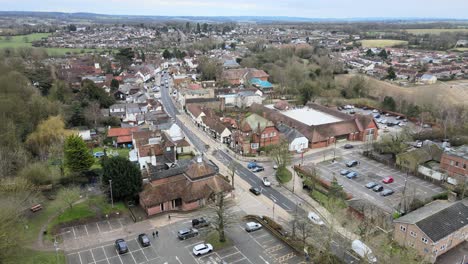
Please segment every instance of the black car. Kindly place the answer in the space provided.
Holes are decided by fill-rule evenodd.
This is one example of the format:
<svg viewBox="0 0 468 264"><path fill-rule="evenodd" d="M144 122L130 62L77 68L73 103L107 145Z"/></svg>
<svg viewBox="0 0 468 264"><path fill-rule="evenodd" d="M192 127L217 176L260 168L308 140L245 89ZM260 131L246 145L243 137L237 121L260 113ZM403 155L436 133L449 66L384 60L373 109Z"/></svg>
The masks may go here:
<svg viewBox="0 0 468 264"><path fill-rule="evenodd" d="M138 235L138 240L141 246L144 247L150 246L151 243L149 238L145 233L141 233L143 234Z"/></svg>
<svg viewBox="0 0 468 264"><path fill-rule="evenodd" d="M177 235L180 240L183 240L194 237L198 235L198 230L193 228L185 228L178 231Z"/></svg>
<svg viewBox="0 0 468 264"><path fill-rule="evenodd" d="M193 219L192 220L192 227L197 228L199 228L209 226L209 221L202 217L199 218Z"/></svg>
<svg viewBox="0 0 468 264"><path fill-rule="evenodd" d="M358 165L358 161L354 160L350 161L349 160L346 164L347 167L353 167L357 165Z"/></svg>
<svg viewBox="0 0 468 264"><path fill-rule="evenodd" d="M354 148L354 146L350 144L345 144L344 147L344 149L350 149Z"/></svg>
<svg viewBox="0 0 468 264"><path fill-rule="evenodd" d="M373 187L373 191L376 192L380 192L385 188L381 185L375 185L377 186Z"/></svg>
<svg viewBox="0 0 468 264"><path fill-rule="evenodd" d="M251 187L249 190L249 191L258 196L259 194L260 196L261 192L259 188L257 187Z"/></svg>
<svg viewBox="0 0 468 264"><path fill-rule="evenodd" d="M119 254L124 254L128 252L128 247L124 239L118 239L115 241L115 245L116 249L117 250Z"/></svg>

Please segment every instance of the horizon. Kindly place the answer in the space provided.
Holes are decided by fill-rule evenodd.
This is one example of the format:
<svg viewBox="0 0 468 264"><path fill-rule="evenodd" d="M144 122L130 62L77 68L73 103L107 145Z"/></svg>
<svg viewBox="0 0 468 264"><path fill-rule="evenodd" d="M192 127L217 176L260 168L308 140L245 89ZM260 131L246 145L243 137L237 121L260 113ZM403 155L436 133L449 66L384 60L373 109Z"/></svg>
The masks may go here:
<svg viewBox="0 0 468 264"><path fill-rule="evenodd" d="M135 0L131 2L120 0L111 0L103 2L98 2L89 0L77 1L44 0L39 3L33 0L27 0L19 2L0 0L2 11L11 12L50 12L73 13L87 13L107 15L134 16L156 16L178 17L182 16L199 17L279 17L338 20L357 19L447 19L464 20L468 19L468 14L464 11L468 9L468 1L456 0L451 0L452 4L441 6L439 1L435 0L419 1L421 0L412 1L396 0L389 4L385 1L358 0L352 3L346 0L317 0L313 1L301 0L285 0L272 4L266 0L260 0L253 2L246 0L239 0L235 3L223 0L218 1L214 0L191 1L187 0L160 0L156 1L146 0Z"/></svg>

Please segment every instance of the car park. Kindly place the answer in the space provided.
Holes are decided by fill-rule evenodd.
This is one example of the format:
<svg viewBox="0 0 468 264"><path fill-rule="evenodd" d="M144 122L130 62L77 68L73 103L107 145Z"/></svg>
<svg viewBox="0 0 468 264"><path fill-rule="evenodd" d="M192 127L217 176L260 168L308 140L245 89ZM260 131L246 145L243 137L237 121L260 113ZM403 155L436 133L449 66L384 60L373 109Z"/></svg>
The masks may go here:
<svg viewBox="0 0 468 264"><path fill-rule="evenodd" d="M340 171L340 175L343 175L344 176L350 173L350 171L345 169Z"/></svg>
<svg viewBox="0 0 468 264"><path fill-rule="evenodd" d="M345 176L349 179L356 178L358 176L357 172L352 171L350 172Z"/></svg>
<svg viewBox="0 0 468 264"><path fill-rule="evenodd" d="M365 185L365 187L369 189L371 189L375 187L375 186L379 184L376 183L374 182L370 182Z"/></svg>
<svg viewBox="0 0 468 264"><path fill-rule="evenodd" d="M197 229L191 228L185 228L178 231L177 235L180 240L183 240L197 236L199 234Z"/></svg>
<svg viewBox="0 0 468 264"><path fill-rule="evenodd" d="M257 187L251 187L249 190L249 191L258 196L259 195L261 194L261 190Z"/></svg>
<svg viewBox="0 0 468 264"><path fill-rule="evenodd" d="M308 215L309 221L310 219L312 223L322 226L323 225L325 225L324 221L322 221L320 217L315 213L313 212L309 212Z"/></svg>
<svg viewBox="0 0 468 264"><path fill-rule="evenodd" d="M379 194L382 196L388 196L394 193L394 191L390 189L385 189Z"/></svg>
<svg viewBox="0 0 468 264"><path fill-rule="evenodd" d="M358 161L354 160L350 160L352 161L348 161L346 164L347 167L353 167L357 165L358 165Z"/></svg>
<svg viewBox="0 0 468 264"><path fill-rule="evenodd" d="M264 167L260 166L255 167L253 170L252 168L252 172L255 172L253 173L264 171Z"/></svg>
<svg viewBox="0 0 468 264"><path fill-rule="evenodd" d="M119 254L124 254L128 252L129 250L127 244L124 239L117 239L115 242L115 247Z"/></svg>
<svg viewBox="0 0 468 264"><path fill-rule="evenodd" d="M199 256L212 252L213 248L214 247L210 244L201 243L203 244L199 244L193 247L193 253L195 256Z"/></svg>
<svg viewBox="0 0 468 264"><path fill-rule="evenodd" d="M375 192L380 192L385 188L381 185L377 185L375 186L374 186L372 190Z"/></svg>
<svg viewBox="0 0 468 264"><path fill-rule="evenodd" d="M149 238L145 233L141 233L143 234L138 235L138 241L142 247L146 247L151 245L151 243Z"/></svg>
<svg viewBox="0 0 468 264"><path fill-rule="evenodd" d="M254 222L248 222L247 224L246 222L245 230L248 232L252 232L258 230L262 228L262 225L258 223Z"/></svg>
<svg viewBox="0 0 468 264"><path fill-rule="evenodd" d="M248 169L253 169L258 166L256 162L249 162L247 166Z"/></svg>
<svg viewBox="0 0 468 264"><path fill-rule="evenodd" d="M386 184L393 183L394 181L393 177L389 176L387 177L386 177L381 181Z"/></svg>
<svg viewBox="0 0 468 264"><path fill-rule="evenodd" d="M354 146L350 144L345 144L344 147L344 149L350 149L354 148Z"/></svg>
<svg viewBox="0 0 468 264"><path fill-rule="evenodd" d="M192 219L192 227L195 228L200 228L209 226L209 224L210 224L208 220L203 217L198 217L200 218Z"/></svg>
<svg viewBox="0 0 468 264"><path fill-rule="evenodd" d="M264 186L269 187L271 186L271 182L269 181L267 177L263 177L262 181Z"/></svg>

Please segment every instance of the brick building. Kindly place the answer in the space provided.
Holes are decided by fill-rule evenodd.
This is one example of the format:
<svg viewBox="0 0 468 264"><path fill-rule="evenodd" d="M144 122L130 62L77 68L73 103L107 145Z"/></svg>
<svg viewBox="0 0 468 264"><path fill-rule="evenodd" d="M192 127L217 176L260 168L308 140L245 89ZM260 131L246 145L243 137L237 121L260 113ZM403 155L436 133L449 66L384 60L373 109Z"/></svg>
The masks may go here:
<svg viewBox="0 0 468 264"><path fill-rule="evenodd" d="M447 174L447 176L453 178L457 181L465 181L468 176L468 146L465 145L458 148L447 151L443 153L441 159L440 164L440 168L444 170Z"/></svg>

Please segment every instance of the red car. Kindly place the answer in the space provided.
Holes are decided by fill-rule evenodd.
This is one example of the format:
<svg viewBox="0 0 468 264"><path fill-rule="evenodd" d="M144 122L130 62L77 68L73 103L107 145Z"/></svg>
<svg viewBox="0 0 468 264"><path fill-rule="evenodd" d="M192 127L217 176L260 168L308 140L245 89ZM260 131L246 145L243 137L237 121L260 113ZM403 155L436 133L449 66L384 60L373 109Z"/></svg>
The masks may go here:
<svg viewBox="0 0 468 264"><path fill-rule="evenodd" d="M389 176L387 177L386 177L381 181L386 184L393 183L394 181L393 177Z"/></svg>

